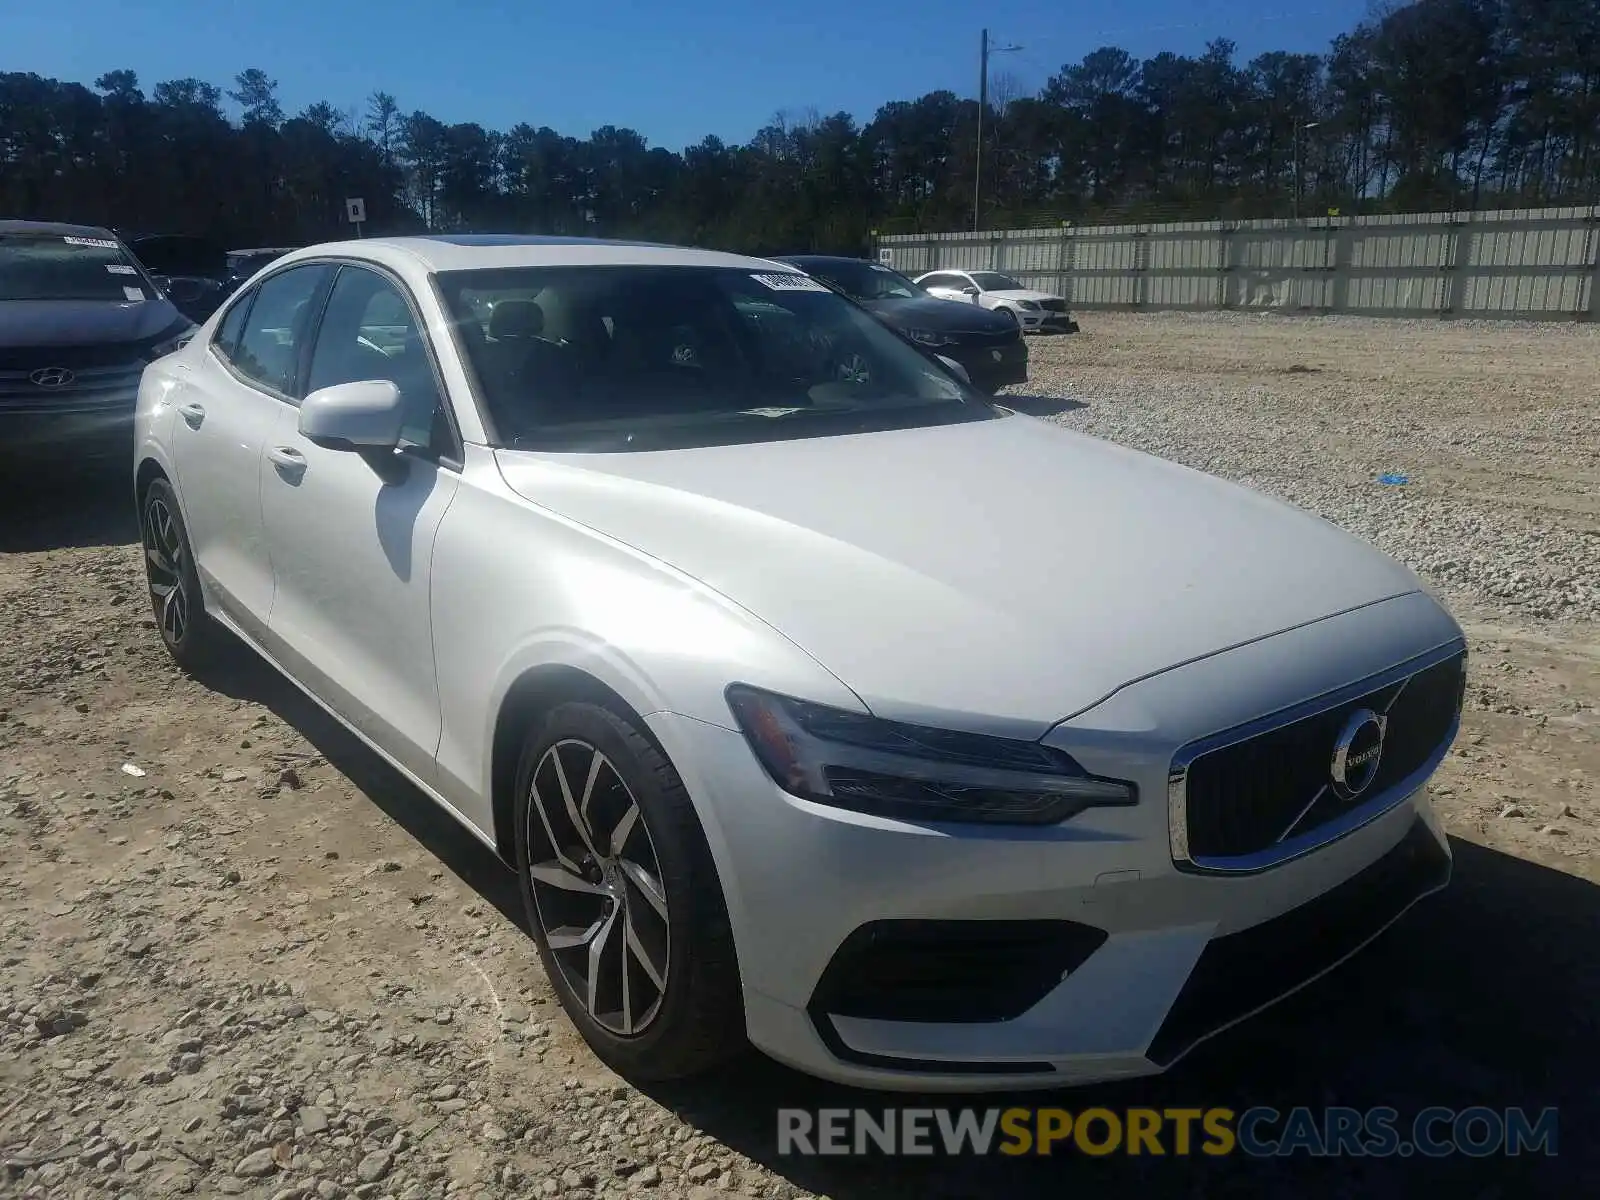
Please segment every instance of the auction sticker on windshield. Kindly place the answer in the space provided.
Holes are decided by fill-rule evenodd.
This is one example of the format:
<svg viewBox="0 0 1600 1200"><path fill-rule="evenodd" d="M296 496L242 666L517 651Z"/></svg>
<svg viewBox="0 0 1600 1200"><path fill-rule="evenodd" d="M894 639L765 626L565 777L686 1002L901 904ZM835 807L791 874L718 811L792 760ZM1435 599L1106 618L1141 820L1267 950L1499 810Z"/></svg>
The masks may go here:
<svg viewBox="0 0 1600 1200"><path fill-rule="evenodd" d="M827 293L828 289L808 276L790 273L776 274L752 275L752 279L773 291L810 291Z"/></svg>
<svg viewBox="0 0 1600 1200"><path fill-rule="evenodd" d="M78 237L72 236L64 236L63 240L65 244L86 247L106 249L117 249L117 244L114 240Z"/></svg>
<svg viewBox="0 0 1600 1200"><path fill-rule="evenodd" d="M124 294L127 300L131 302L140 302L144 301L146 297L142 289L133 287L124 287Z"/></svg>
<svg viewBox="0 0 1600 1200"><path fill-rule="evenodd" d="M136 270L131 266L124 264L111 263L106 265L107 272L112 274L133 276L137 274Z"/></svg>

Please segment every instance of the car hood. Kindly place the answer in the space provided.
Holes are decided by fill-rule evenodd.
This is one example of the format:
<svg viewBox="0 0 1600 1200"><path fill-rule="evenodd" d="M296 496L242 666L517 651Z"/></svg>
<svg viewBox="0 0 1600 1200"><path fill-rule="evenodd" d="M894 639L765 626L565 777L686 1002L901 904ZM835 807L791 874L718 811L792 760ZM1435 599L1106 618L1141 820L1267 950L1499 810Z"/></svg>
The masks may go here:
<svg viewBox="0 0 1600 1200"><path fill-rule="evenodd" d="M1009 289L986 292L983 295L986 300L991 298L1003 300L1042 302L1048 300L1056 300L1061 298L1051 293L1032 289Z"/></svg>
<svg viewBox="0 0 1600 1200"><path fill-rule="evenodd" d="M137 302L98 300L0 300L0 348L19 349L53 346L86 346L141 342L155 338L184 319L166 299L160 297Z"/></svg>
<svg viewBox="0 0 1600 1200"><path fill-rule="evenodd" d="M1034 737L1135 679L1334 614L1418 589L1413 573L1325 521L1243 487L1017 414L990 421L909 430L672 451L585 455L498 451L502 475L516 493L694 576L782 633L850 687L874 713L895 719Z"/></svg>
<svg viewBox="0 0 1600 1200"><path fill-rule="evenodd" d="M942 332L1008 332L1017 328L1011 319L968 304L929 296L913 299L881 299L862 302L863 306L887 323L901 329L924 329Z"/></svg>

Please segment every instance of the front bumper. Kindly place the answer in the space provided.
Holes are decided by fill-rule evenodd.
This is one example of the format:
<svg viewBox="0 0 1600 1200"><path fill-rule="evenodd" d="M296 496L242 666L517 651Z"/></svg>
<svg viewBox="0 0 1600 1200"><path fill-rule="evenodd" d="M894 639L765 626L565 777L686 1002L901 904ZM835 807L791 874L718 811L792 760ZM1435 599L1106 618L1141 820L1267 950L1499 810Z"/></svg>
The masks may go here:
<svg viewBox="0 0 1600 1200"><path fill-rule="evenodd" d="M801 801L772 785L738 732L661 713L651 720L700 808L728 903L738 953L750 1039L763 1052L809 1073L859 1086L919 1090L975 1090L1056 1086L1156 1074L1198 1043L1335 967L1449 878L1450 848L1422 788L1386 799L1370 820L1311 853L1247 876L1179 870L1170 855L1165 777L1171 751L1203 731L1171 717L1188 702L1202 721L1272 711L1321 670L1324 650L1344 645L1356 680L1408 655L1375 662L1413 636L1454 628L1430 600L1401 598L1248 646L1134 685L1050 735L1091 772L1135 780L1141 803L1130 808L1096 810L1053 828L917 826ZM838 963L877 937L943 935L956 927L998 929L1020 947L1030 938L1058 974L1048 980L1013 970L1007 981L951 998L947 981L929 1005L878 1006L866 970ZM950 954L971 956L975 973L989 977L978 952L950 943Z"/></svg>
<svg viewBox="0 0 1600 1200"><path fill-rule="evenodd" d="M1029 354L1025 343L1019 338L1005 346L972 348L958 347L943 351L962 365L975 385L991 392L1006 386L1026 383L1028 379Z"/></svg>

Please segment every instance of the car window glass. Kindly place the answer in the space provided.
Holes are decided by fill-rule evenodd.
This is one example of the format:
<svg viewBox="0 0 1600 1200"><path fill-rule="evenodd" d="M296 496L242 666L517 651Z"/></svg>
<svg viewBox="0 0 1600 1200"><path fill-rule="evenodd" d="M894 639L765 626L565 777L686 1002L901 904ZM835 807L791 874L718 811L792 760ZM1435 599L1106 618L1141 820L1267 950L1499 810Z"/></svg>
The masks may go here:
<svg viewBox="0 0 1600 1200"><path fill-rule="evenodd" d="M293 268L273 276L259 286L244 323L237 350L230 359L235 369L250 379L286 396L293 396L300 350L304 345L314 315L313 302L330 269L322 264Z"/></svg>
<svg viewBox="0 0 1600 1200"><path fill-rule="evenodd" d="M342 267L323 315L307 381L307 392L343 383L372 380L390 380L400 389L405 413L401 439L408 444L443 450L434 440L441 427L442 399L424 338L411 310L394 283L380 273L360 268Z"/></svg>
<svg viewBox="0 0 1600 1200"><path fill-rule="evenodd" d="M496 427L510 443L622 449L796 436L915 423L984 419L993 413L973 402L945 371L849 302L804 275L717 268L637 267L515 268L441 273L441 289Z"/></svg>
<svg viewBox="0 0 1600 1200"><path fill-rule="evenodd" d="M213 345L219 354L232 362L239 337L249 311L253 293L241 298L231 307L217 327L217 331L213 339Z"/></svg>

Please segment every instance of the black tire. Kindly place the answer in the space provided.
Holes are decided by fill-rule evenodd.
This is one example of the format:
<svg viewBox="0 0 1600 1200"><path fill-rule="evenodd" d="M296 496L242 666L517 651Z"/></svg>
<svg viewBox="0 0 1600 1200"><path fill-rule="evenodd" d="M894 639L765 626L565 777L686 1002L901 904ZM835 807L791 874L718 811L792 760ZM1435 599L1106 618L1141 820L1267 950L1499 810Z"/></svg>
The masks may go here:
<svg viewBox="0 0 1600 1200"><path fill-rule="evenodd" d="M515 851L522 898L545 971L564 1010L598 1057L621 1075L640 1081L678 1079L702 1073L745 1050L744 1015L733 941L721 888L699 820L677 771L630 714L590 702L566 702L552 709L524 743L516 778ZM587 815L582 833L576 821L562 824L548 797L569 796ZM591 1013L589 995L619 997L620 1008ZM599 985L589 983L595 942L603 945ZM584 847L613 850L622 826L626 844L601 862ZM613 899L570 890L579 878L590 889L610 888ZM589 942L552 949L551 934L570 943L587 931ZM664 893L665 915L647 902L658 889ZM581 868L581 875L561 868L562 854ZM664 988L654 986L660 961L665 961ZM536 782L546 810L541 819L534 794ZM552 886L555 868L565 882ZM607 765L595 766L596 751ZM638 815L627 816L630 801Z"/></svg>
<svg viewBox="0 0 1600 1200"><path fill-rule="evenodd" d="M1010 318L1013 324L1020 327L1021 323L1021 319L1015 310L1008 307L998 307L996 311Z"/></svg>
<svg viewBox="0 0 1600 1200"><path fill-rule="evenodd" d="M154 619L164 645L180 668L191 674L203 670L215 657L220 631L206 612L192 550L175 493L167 479L155 478L139 497L139 517L147 583Z"/></svg>

